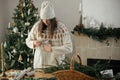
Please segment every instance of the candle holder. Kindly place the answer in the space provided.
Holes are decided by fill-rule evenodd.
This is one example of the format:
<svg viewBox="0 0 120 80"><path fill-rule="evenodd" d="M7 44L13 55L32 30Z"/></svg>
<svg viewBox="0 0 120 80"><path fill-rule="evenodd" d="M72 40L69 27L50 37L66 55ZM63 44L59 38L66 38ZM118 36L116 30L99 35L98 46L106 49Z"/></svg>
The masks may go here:
<svg viewBox="0 0 120 80"><path fill-rule="evenodd" d="M2 72L1 77L6 77L5 71L5 67L4 62L5 64L4 52L3 43L1 43L1 60L2 68Z"/></svg>
<svg viewBox="0 0 120 80"><path fill-rule="evenodd" d="M5 71L2 71L2 74L0 76L2 77L6 77L7 75L6 76Z"/></svg>

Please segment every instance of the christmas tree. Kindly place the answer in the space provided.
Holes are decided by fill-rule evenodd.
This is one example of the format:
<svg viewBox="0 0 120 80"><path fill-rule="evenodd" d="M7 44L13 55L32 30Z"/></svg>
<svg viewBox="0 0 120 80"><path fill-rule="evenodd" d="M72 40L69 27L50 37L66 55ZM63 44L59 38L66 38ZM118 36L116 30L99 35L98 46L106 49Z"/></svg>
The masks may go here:
<svg viewBox="0 0 120 80"><path fill-rule="evenodd" d="M33 58L33 54L31 49L26 46L25 40L27 37L30 30L36 21L38 21L39 18L38 13L38 8L35 7L32 0L19 0L19 4L18 4L16 9L14 9L15 12L13 14L13 18L12 16L13 22L11 23L9 23L8 29L8 33L6 41L4 43L5 59L5 63L6 61L5 65L7 69L23 69L28 67L32 67L33 61L32 62Z"/></svg>

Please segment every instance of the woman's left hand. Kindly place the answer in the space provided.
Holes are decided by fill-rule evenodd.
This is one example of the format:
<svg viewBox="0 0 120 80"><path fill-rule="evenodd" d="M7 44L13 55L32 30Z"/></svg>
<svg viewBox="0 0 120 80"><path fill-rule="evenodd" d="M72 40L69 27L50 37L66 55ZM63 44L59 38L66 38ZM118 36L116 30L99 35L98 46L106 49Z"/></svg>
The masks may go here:
<svg viewBox="0 0 120 80"><path fill-rule="evenodd" d="M49 52L53 51L52 50L52 48L51 44L45 44L47 45L43 45L43 47L44 51Z"/></svg>

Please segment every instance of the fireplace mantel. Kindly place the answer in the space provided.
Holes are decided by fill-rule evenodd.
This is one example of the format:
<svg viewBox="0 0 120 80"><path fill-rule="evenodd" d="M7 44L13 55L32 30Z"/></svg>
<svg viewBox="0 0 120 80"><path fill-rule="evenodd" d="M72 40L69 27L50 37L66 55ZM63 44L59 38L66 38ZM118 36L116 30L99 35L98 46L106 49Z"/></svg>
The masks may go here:
<svg viewBox="0 0 120 80"><path fill-rule="evenodd" d="M110 60L110 62L108 66L108 69L112 69L114 74L118 73L119 71L120 73L120 60ZM89 66L93 66L97 61L101 61L99 62L103 63L107 61L109 61L109 59L98 59L88 58L87 61L87 65Z"/></svg>
<svg viewBox="0 0 120 80"><path fill-rule="evenodd" d="M79 54L82 60L82 63L85 65L87 65L87 60L88 58L99 59L109 59L111 58L113 60L120 60L120 40L117 41L117 44L116 42L113 38L109 38L109 43L111 44L107 45L106 42L101 42L94 40L93 39L88 37L89 36L83 35L78 36L80 35L74 35L75 39L75 43L76 53L80 53Z"/></svg>

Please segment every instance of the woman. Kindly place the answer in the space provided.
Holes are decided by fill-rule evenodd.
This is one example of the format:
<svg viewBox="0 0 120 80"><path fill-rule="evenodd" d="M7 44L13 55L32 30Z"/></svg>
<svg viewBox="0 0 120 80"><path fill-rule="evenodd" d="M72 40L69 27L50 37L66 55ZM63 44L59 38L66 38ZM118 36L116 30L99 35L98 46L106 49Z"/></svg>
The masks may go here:
<svg viewBox="0 0 120 80"><path fill-rule="evenodd" d="M41 20L40 20L36 23L35 24L28 35L27 40L26 38L26 43L29 48L36 49L35 51L34 58L34 69L44 68L48 66L49 65L56 65L56 60L54 59L57 59L60 63L62 59L64 59L66 54L68 54L72 53L73 49L73 45L71 39L70 34L66 26L62 23L56 20L55 15L54 9L52 4L48 1L44 1L41 6L40 15Z"/></svg>

